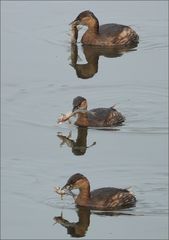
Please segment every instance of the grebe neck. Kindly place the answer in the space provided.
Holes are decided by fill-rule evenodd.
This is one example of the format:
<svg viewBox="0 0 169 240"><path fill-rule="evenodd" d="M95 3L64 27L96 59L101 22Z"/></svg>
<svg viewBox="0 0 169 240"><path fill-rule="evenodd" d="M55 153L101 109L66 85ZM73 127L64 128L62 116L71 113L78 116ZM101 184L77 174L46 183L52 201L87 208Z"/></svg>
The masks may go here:
<svg viewBox="0 0 169 240"><path fill-rule="evenodd" d="M90 185L88 181L86 181L84 185L79 188L79 193L77 197L75 203L76 201L76 204L83 206L87 205L90 199Z"/></svg>
<svg viewBox="0 0 169 240"><path fill-rule="evenodd" d="M78 112L78 117L75 124L79 126L88 127L89 123L88 118L88 112L86 109L86 112L82 113L84 112Z"/></svg>
<svg viewBox="0 0 169 240"><path fill-rule="evenodd" d="M97 18L93 18L88 22L87 27L88 25L88 31L92 32L93 33L98 34L99 32L99 22Z"/></svg>

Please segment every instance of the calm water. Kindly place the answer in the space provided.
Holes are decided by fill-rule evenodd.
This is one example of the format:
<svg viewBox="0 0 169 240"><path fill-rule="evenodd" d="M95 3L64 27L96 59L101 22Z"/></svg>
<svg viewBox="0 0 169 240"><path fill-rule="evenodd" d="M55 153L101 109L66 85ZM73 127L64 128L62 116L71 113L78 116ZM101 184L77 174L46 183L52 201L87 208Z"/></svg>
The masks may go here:
<svg viewBox="0 0 169 240"><path fill-rule="evenodd" d="M167 1L145 1L93 2L26 1L22 2L3 1L1 10L2 16L1 33L2 39L1 110L1 211L1 239L68 239L79 236L88 239L168 239L168 153L167 149L168 125L168 91L167 72L168 66ZM79 42L76 49L71 49L70 45L69 24L80 12L87 9L92 10L99 19L100 23L113 22L130 25L140 34L140 43L136 51L127 52L121 55L117 53L110 56L94 50L83 49ZM135 208L123 211L106 213L77 210L70 197L65 197L63 201L52 191L55 185L63 186L68 178L77 171L89 177L92 189L105 186L124 187L132 186L138 201ZM126 124L115 131L101 131L93 129L83 130L67 124L57 125L56 120L60 114L72 110L72 98L79 95L86 97L91 108L102 106L106 107L116 104L116 108L126 116ZM55 221L60 216L72 223L64 227ZM87 61L90 50L96 61Z"/></svg>

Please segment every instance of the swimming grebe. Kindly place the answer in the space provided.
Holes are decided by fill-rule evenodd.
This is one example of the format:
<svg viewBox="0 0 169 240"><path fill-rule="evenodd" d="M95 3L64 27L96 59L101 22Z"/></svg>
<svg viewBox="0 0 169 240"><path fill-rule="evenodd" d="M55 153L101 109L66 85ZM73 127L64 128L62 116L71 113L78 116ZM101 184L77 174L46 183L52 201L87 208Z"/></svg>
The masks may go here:
<svg viewBox="0 0 169 240"><path fill-rule="evenodd" d="M138 35L131 27L123 25L117 24L111 23L113 24L106 24L99 26L99 22L95 15L90 11L87 10L80 13L77 17L71 24L74 26L80 25L84 25L88 27L87 31L84 34L81 40L82 43L88 45L112 46L123 46L136 47L139 41L139 37ZM77 34L75 34L76 36L77 38Z"/></svg>
<svg viewBox="0 0 169 240"><path fill-rule="evenodd" d="M77 206L81 206L88 207L92 209L105 210L117 209L122 208L126 208L135 206L136 200L136 199L134 195L130 190L126 189L122 189L111 187L100 188L92 191L90 193L90 184L87 178L83 175L79 173L76 173L69 178L66 184L62 189L63 190L71 191L71 190L75 189L79 189L79 194L75 197L74 198Z"/></svg>
<svg viewBox="0 0 169 240"><path fill-rule="evenodd" d="M75 125L83 127L109 127L121 125L125 121L125 117L112 106L113 107L107 108L97 108L89 110L87 110L87 105L88 107L87 100L83 97L79 96L73 99L73 107L72 112L63 116L59 121L59 122L63 122L66 121L72 116L77 114L77 121L76 119Z"/></svg>

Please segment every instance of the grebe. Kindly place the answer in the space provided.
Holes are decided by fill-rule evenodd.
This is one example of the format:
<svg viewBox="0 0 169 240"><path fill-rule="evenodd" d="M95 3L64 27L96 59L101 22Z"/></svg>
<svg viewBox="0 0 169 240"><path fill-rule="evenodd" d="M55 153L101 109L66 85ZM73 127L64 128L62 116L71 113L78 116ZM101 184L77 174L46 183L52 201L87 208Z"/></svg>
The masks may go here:
<svg viewBox="0 0 169 240"><path fill-rule="evenodd" d="M83 97L79 96L73 99L73 107L72 112L67 114L63 116L62 117L58 122L62 122L66 121L71 117L74 115L76 115L78 116L76 121L75 124L75 125L83 127L110 127L122 125L122 124L125 120L125 117L119 112L113 106L109 108L97 108L89 110L87 110L88 104L87 105L87 100Z"/></svg>
<svg viewBox="0 0 169 240"><path fill-rule="evenodd" d="M79 189L79 193L75 198L75 194L74 196L75 202L77 206L82 206L92 208L90 209L107 210L116 209L127 208L135 206L136 202L136 198L132 192L128 189L123 189L111 187L100 188L92 191L90 193L90 184L87 178L83 175L79 173L76 173L70 177L65 185L62 189L63 190L70 191L74 189Z"/></svg>
<svg viewBox="0 0 169 240"><path fill-rule="evenodd" d="M93 12L87 10L80 13L75 20L71 23L73 32L73 36L74 42L76 42L77 36L77 30L75 30L75 26L82 25L84 25L88 27L87 31L84 34L81 40L82 43L86 45L90 45L109 46L122 46L135 47L137 46L139 41L139 37L138 35L131 27L114 23L106 24L99 26L99 22Z"/></svg>

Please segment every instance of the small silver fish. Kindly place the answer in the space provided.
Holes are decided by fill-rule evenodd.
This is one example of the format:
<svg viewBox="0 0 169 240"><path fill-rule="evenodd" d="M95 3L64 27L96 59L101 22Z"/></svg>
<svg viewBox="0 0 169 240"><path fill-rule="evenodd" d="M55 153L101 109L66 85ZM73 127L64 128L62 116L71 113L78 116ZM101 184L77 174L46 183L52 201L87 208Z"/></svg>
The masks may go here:
<svg viewBox="0 0 169 240"><path fill-rule="evenodd" d="M57 123L60 124L61 124L66 121L70 119L69 118L72 116L72 112L69 112L65 114L61 114L61 116L59 116L58 120L57 118Z"/></svg>
<svg viewBox="0 0 169 240"><path fill-rule="evenodd" d="M60 195L61 195L61 199L63 200L63 195L67 194L67 193L64 189L63 191L61 187L54 187L54 192L55 192Z"/></svg>
<svg viewBox="0 0 169 240"><path fill-rule="evenodd" d="M77 42L78 34L78 30L76 25L75 24L71 24L71 42L72 44L76 44Z"/></svg>
<svg viewBox="0 0 169 240"><path fill-rule="evenodd" d="M58 187L54 187L54 192L55 192L61 196L61 200L63 200L63 196L65 195L69 195L72 196L75 200L77 196L77 195L72 192L71 190L65 189L61 189L63 188L56 186Z"/></svg>

